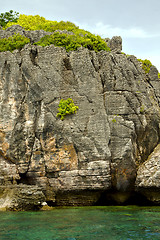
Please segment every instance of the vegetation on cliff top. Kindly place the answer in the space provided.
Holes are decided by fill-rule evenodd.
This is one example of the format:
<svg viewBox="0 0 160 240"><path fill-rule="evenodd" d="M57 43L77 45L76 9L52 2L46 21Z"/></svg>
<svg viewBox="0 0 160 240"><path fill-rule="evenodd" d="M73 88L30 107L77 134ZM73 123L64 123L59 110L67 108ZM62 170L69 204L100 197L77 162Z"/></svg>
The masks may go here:
<svg viewBox="0 0 160 240"><path fill-rule="evenodd" d="M41 40L34 44L38 45L45 46L53 44L56 46L63 47L65 47L67 52L77 50L80 46L90 49L88 50L93 50L96 52L103 50L107 51L111 50L110 49L105 42L105 41L102 40L100 36L97 36L90 33L86 31L82 30L78 30L74 32L76 33L72 35L65 33L56 32L51 35L47 35L42 38L41 39Z"/></svg>
<svg viewBox="0 0 160 240"><path fill-rule="evenodd" d="M73 23L68 21L67 22L61 21L60 22L47 20L45 18L38 15L32 16L34 15L28 15L20 14L20 15L16 23L18 25L22 26L25 30L31 31L38 30L43 30L49 32L53 32L56 30L60 30L75 31L73 30L78 29L80 28ZM8 22L6 26L5 25L5 29L15 24L14 22Z"/></svg>
<svg viewBox="0 0 160 240"><path fill-rule="evenodd" d="M67 22L61 21L60 22L47 20L45 18L38 15L33 16L31 15L25 15L23 14L19 15L19 13L11 10L5 13L1 13L0 18L0 25L5 29L12 26L16 24L22 26L26 30L30 31L39 30L43 30L49 32L53 32L53 34L44 36L40 41L36 42L35 45L47 46L53 44L56 46L65 48L67 52L76 50L81 46L97 52L102 50L107 51L111 51L107 44L99 35L95 35L85 30L81 29L73 23L68 21ZM20 49L26 44L30 42L30 39L25 37L18 34L16 34L13 36L8 38L0 39L0 52L7 51L12 51L15 49ZM142 67L146 74L149 73L151 66L152 68L152 64L148 59L143 60L141 59L137 59L142 63ZM69 34L65 32L58 32L61 31L66 30L70 32ZM158 73L158 77L160 80L160 73Z"/></svg>
<svg viewBox="0 0 160 240"><path fill-rule="evenodd" d="M22 49L24 45L30 42L30 41L27 37L23 36L20 35L20 34L16 34L12 36L11 36L8 38L4 38L0 39L0 52L8 51L12 51L11 52L16 49Z"/></svg>
<svg viewBox="0 0 160 240"><path fill-rule="evenodd" d="M146 74L149 73L150 69L153 65L152 64L149 60L145 59L146 60L138 59L137 60L142 63L142 67Z"/></svg>
<svg viewBox="0 0 160 240"><path fill-rule="evenodd" d="M41 17L38 15L34 16L30 15L28 16L23 14L18 17L15 22L13 17L13 20L7 22L3 27L6 29L11 26L16 24L21 26L26 30L43 30L49 32L53 32L53 34L51 35L47 35L41 39L36 43L34 44L38 45L45 46L53 44L56 46L60 47L64 47L68 52L71 51L76 50L81 46L97 52L102 50L109 51L110 51L110 48L108 47L106 42L99 36L91 33L82 29L79 29L79 27L72 23L67 21L67 22L62 21L60 22L47 20L43 17ZM17 39L13 37L12 41L14 42L13 46L16 47L13 49L19 48L19 43L17 46L16 40ZM5 49L4 43L2 47L1 46L1 41L0 43L0 49L3 49L3 51L6 51L10 49L6 48ZM7 39L5 39L7 45L11 43L11 38ZM70 33L58 32L56 30L61 31L66 30Z"/></svg>
<svg viewBox="0 0 160 240"><path fill-rule="evenodd" d="M19 18L19 13L17 12L13 12L13 10L8 11L10 12L1 13L0 16L0 26L4 27L9 23L11 23L15 24Z"/></svg>
<svg viewBox="0 0 160 240"><path fill-rule="evenodd" d="M149 73L150 69L153 65L152 64L149 60L145 59L146 60L138 59L137 60L142 63L142 68L145 72L147 75ZM160 80L160 74L158 71L158 77Z"/></svg>

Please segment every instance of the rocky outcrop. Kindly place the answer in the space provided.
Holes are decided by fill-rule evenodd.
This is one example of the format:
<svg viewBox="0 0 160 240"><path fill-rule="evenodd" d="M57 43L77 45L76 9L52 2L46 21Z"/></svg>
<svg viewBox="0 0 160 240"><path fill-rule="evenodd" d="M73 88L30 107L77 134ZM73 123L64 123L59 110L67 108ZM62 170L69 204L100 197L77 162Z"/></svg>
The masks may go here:
<svg viewBox="0 0 160 240"><path fill-rule="evenodd" d="M7 30L0 29L0 38L7 38L14 35L15 33L18 34L19 34L26 37L30 39L31 44L32 44L38 41L43 37L47 35L50 35L54 33L52 32L46 32L43 30L27 31L24 30L21 26L17 25L12 25L12 26L6 29ZM75 34L74 33L66 30L57 30L54 32L65 33L71 35Z"/></svg>
<svg viewBox="0 0 160 240"><path fill-rule="evenodd" d="M158 145L151 154L145 162L140 166L138 170L137 175L136 183L137 191L142 192L142 194L146 196L148 199L156 204L160 204L160 190L159 192L160 184L160 180L159 182L160 176L160 144L158 144Z"/></svg>
<svg viewBox="0 0 160 240"><path fill-rule="evenodd" d="M9 185L9 184L6 186L1 186L0 189L0 208L3 210L10 210L14 211L19 210L37 210L41 208L45 200L45 197L41 190L41 189L36 186L31 186L24 184L18 184L20 185L15 184Z"/></svg>
<svg viewBox="0 0 160 240"><path fill-rule="evenodd" d="M115 36L111 39L108 38L106 39L105 40L108 46L111 50L112 52L117 53L121 53L122 49L122 38L119 36Z"/></svg>
<svg viewBox="0 0 160 240"><path fill-rule="evenodd" d="M154 195L159 190L158 175L158 164L156 160L157 147L159 143L160 101L160 84L157 69L153 66L147 76L142 69L139 61L133 56L120 55L120 38L115 38L115 48L113 47L111 52L102 51L97 53L81 47L76 51L67 53L65 49L53 46L43 47L31 45L26 45L21 51L5 52L0 52L0 181L0 190L1 194L0 205L8 209L29 209L39 207L44 201L51 205L92 205L98 203L103 196L104 203L108 201L119 203L123 203L129 199L135 190L148 197L148 193L151 189ZM59 101L63 99L72 98L74 102L79 108L76 114L69 115L62 121L56 117ZM18 28L24 34L30 34L34 40L43 36L42 31L28 32ZM0 30L0 36L4 35L4 31ZM145 171L150 177L146 179ZM114 46L114 38L111 45Z"/></svg>

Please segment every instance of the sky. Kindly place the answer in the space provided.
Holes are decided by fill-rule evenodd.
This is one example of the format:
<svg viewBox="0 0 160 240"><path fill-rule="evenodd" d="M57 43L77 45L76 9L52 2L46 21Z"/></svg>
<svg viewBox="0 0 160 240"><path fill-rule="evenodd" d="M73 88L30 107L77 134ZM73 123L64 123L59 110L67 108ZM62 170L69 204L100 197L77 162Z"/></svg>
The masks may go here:
<svg viewBox="0 0 160 240"><path fill-rule="evenodd" d="M88 0L24 0L4 0L6 1L1 0L0 9L1 9L0 13L4 13L10 10L14 10L21 14L32 15L39 15L44 17L48 20L65 21L71 21L83 29L87 30L104 38L111 38L114 36L121 36L123 41L123 51L127 54L134 55L138 58L145 59L149 59L157 68L160 73L160 4L160 0Z"/></svg>

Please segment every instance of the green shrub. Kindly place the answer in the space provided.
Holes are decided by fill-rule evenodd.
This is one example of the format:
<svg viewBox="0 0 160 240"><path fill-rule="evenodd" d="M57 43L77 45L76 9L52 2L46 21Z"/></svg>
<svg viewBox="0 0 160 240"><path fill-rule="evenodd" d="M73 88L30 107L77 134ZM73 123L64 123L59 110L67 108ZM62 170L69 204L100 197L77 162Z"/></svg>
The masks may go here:
<svg viewBox="0 0 160 240"><path fill-rule="evenodd" d="M57 113L57 117L60 117L62 121L66 115L73 114L77 112L78 108L78 106L75 106L73 100L70 98L69 98L66 100L61 99L59 103L59 107L58 110L59 112Z"/></svg>
<svg viewBox="0 0 160 240"><path fill-rule="evenodd" d="M110 51L110 49L107 45L104 40L103 40L98 36L96 36L90 33L87 33L84 35L77 33L73 34L75 35L70 35L63 33L56 32L51 35L47 35L42 38L36 43L35 43L36 45L47 46L53 44L56 46L61 47L65 47L65 48L67 52L76 50L80 47L82 46L89 49L89 50L93 50L97 52L101 50Z"/></svg>
<svg viewBox="0 0 160 240"><path fill-rule="evenodd" d="M8 51L12 51L11 52L16 49L20 49L26 44L30 42L30 40L26 37L20 35L20 34L16 34L7 38L1 38L0 41L0 52Z"/></svg>
<svg viewBox="0 0 160 240"><path fill-rule="evenodd" d="M145 59L146 60L136 59L142 63L142 67L146 74L149 73L150 69L152 66L152 64L149 60Z"/></svg>
<svg viewBox="0 0 160 240"><path fill-rule="evenodd" d="M66 30L71 31L74 29L78 28L76 25L68 21L67 22L61 21L60 22L47 20L45 18L38 15L33 16L31 15L27 15L21 14L18 19L16 23L16 24L20 25L21 26L26 30L42 30L46 31L53 32L58 29L61 30ZM5 27L5 29L15 24L15 23L11 22L9 22Z"/></svg>
<svg viewBox="0 0 160 240"><path fill-rule="evenodd" d="M20 16L16 23L21 26L26 30L42 30L52 32L54 32L52 35L43 37L40 41L35 44L37 45L46 46L52 44L56 46L63 47L65 47L67 51L71 51L76 50L81 46L82 46L91 50L95 50L97 52L101 50L110 51L110 49L107 45L106 43L100 36L92 34L89 32L82 29L79 29L76 25L72 23L67 21L68 22L60 21L61 22L47 20L43 17L38 16L40 15L31 16L33 15L26 16L28 15L20 15ZM55 29L56 30L65 30L70 31L74 33L74 35L70 35L63 33L55 32ZM11 22L9 22L5 27L5 29L15 24L15 23Z"/></svg>
<svg viewBox="0 0 160 240"><path fill-rule="evenodd" d="M116 119L115 118L111 120L113 121L111 122L116 123Z"/></svg>
<svg viewBox="0 0 160 240"><path fill-rule="evenodd" d="M149 60L145 59L146 60L138 59L137 60L142 63L142 67L146 74L149 73L150 69L153 65L152 64ZM158 71L158 77L160 80L160 74Z"/></svg>
<svg viewBox="0 0 160 240"><path fill-rule="evenodd" d="M19 13L17 12L13 12L13 10L8 11L10 12L1 13L0 16L0 26L5 27L7 24L8 23L10 22L14 24L18 21L19 15Z"/></svg>

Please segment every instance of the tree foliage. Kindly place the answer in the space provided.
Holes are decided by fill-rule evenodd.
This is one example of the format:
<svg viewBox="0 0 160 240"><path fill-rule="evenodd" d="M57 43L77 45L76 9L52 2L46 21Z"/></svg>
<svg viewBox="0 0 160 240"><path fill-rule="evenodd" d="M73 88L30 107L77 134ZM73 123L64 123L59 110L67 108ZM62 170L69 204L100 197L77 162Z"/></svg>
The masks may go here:
<svg viewBox="0 0 160 240"><path fill-rule="evenodd" d="M1 13L0 18L0 26L5 27L9 22L14 24L18 21L19 15L19 13L15 11L14 13L13 10L8 11L10 12Z"/></svg>
<svg viewBox="0 0 160 240"><path fill-rule="evenodd" d="M71 22L67 21L68 22L60 21L61 22L46 20L45 18L38 15L32 16L34 15L27 15L21 14L18 19L16 24L20 25L21 26L26 30L34 31L35 30L42 30L50 32L53 32L58 29L59 30L64 30L71 31L78 28L76 25ZM7 28L15 24L14 22L8 22L8 24L4 27Z"/></svg>

